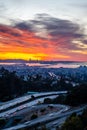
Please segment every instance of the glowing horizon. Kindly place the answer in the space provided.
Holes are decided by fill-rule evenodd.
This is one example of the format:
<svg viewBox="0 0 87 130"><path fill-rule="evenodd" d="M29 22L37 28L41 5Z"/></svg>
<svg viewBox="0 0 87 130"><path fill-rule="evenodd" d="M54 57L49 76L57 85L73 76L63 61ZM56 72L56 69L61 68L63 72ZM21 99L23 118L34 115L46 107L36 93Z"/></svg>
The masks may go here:
<svg viewBox="0 0 87 130"><path fill-rule="evenodd" d="M29 1L27 0L24 2L21 0L21 3L15 0L5 0L1 0L0 3L0 13L1 11L0 18L0 58L1 60L10 59L19 59L30 60L28 59L37 60L46 60L50 61L51 60L55 61L59 60L63 61L67 60L68 61L87 61L87 27L86 23L87 21L86 16L83 21L80 17L85 16L81 13L83 12L86 5L87 5L87 1L85 0L80 0L79 3L74 0L70 2L69 0L61 0L61 3L56 0L54 2L50 0L45 0L47 1L42 2L42 0L38 0L38 3L34 0L33 0L29 4ZM57 6L59 9L60 14L58 14L58 10L54 7ZM76 11L76 13L73 13L72 10ZM66 10L64 12L62 8ZM72 6L75 5L74 7ZM81 14L82 16L79 15Z"/></svg>

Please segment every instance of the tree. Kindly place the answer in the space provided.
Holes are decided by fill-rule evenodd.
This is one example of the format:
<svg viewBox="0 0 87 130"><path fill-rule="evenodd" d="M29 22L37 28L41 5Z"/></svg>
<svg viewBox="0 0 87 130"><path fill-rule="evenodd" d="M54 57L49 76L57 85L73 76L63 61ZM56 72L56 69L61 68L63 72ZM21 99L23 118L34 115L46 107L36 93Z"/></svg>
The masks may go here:
<svg viewBox="0 0 87 130"><path fill-rule="evenodd" d="M66 120L61 129L62 130L83 130L83 125L81 119L77 116L72 116L72 117L68 119L70 120Z"/></svg>
<svg viewBox="0 0 87 130"><path fill-rule="evenodd" d="M39 116L36 114L34 114L31 116L31 120L35 119Z"/></svg>
<svg viewBox="0 0 87 130"><path fill-rule="evenodd" d="M65 103L72 106L76 106L82 104L87 103L87 84L83 84L75 88L70 92L68 94L66 98Z"/></svg>
<svg viewBox="0 0 87 130"><path fill-rule="evenodd" d="M48 98L45 98L44 101L44 103L48 104L52 103L52 99Z"/></svg>
<svg viewBox="0 0 87 130"><path fill-rule="evenodd" d="M0 118L0 128L4 126L6 123L6 119L2 118Z"/></svg>

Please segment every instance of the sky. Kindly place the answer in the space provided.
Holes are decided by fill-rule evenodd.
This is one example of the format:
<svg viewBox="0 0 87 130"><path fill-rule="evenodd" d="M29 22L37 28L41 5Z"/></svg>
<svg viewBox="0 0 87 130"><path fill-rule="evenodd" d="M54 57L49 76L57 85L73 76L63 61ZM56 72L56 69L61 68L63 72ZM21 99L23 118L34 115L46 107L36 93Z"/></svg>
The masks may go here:
<svg viewBox="0 0 87 130"><path fill-rule="evenodd" d="M49 60L58 61L87 61L87 16L86 18L87 10L87 0L0 0L0 59L19 59L30 60L28 59L37 60L46 60L51 61Z"/></svg>

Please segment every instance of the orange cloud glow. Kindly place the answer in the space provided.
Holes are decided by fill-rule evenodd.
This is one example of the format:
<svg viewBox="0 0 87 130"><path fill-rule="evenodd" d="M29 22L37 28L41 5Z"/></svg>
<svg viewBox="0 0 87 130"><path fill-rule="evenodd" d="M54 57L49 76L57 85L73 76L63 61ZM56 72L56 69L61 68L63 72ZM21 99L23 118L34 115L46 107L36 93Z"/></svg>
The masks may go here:
<svg viewBox="0 0 87 130"><path fill-rule="evenodd" d="M85 52L83 54L81 50L75 50L72 48L70 52L69 47L69 46L71 47L68 43L67 45L65 44L71 40L71 36L69 36L65 37L60 34L55 38L56 37L51 35L47 33L46 32L46 36L41 36L41 34L37 36L36 32L27 30L28 29L20 29L16 27L8 26L4 25L0 25L0 59L23 59L28 60L30 59L35 60L39 59L37 60L78 60L78 58L79 53L81 56L81 58L79 60L82 60L83 61L87 59L86 57L87 55L87 51L83 51ZM75 54L78 52L78 55L75 57Z"/></svg>

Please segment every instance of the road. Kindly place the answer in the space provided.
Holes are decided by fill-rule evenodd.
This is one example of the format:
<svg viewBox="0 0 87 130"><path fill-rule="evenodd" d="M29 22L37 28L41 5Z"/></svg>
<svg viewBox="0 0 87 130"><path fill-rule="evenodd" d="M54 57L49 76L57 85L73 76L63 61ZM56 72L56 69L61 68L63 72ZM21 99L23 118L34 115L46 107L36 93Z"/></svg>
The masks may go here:
<svg viewBox="0 0 87 130"><path fill-rule="evenodd" d="M62 125L60 124L63 124L68 116L61 118L53 121L46 124L46 128L50 129L55 128L58 126L58 127Z"/></svg>
<svg viewBox="0 0 87 130"><path fill-rule="evenodd" d="M20 111L16 112L16 115L14 116L11 117L13 118L10 117L7 123L4 127L5 128L11 127L11 125L14 121L15 119L23 117L22 118L21 122L22 121L21 123L23 123L27 121L30 122L30 119L29 118L25 118L30 115L31 118L32 114L38 112L36 111L40 111L44 109L48 111L47 113L44 113L44 115L48 113L49 113L48 116L50 115L51 117L52 113L51 113L53 110L56 111L54 110L59 111L60 114L62 110L63 112L64 110L67 111L65 110L69 108L64 105L63 105L55 104L57 105L53 104L48 104L50 105L46 104L42 104L40 105L36 105L29 108L29 107ZM40 114L42 115L39 115L40 118L43 114ZM48 112L49 107L50 109ZM52 111L51 109L52 107Z"/></svg>
<svg viewBox="0 0 87 130"><path fill-rule="evenodd" d="M3 130L20 130L22 128L33 128L34 126L42 124L51 122L56 120L60 120L59 121L60 124L61 120L72 114L74 112L78 113L83 111L83 108L84 110L87 106L87 105L82 106L81 108L81 106L65 112L62 111L62 113L58 112L56 112L43 116L28 122L26 122L23 124L22 124L9 128Z"/></svg>
<svg viewBox="0 0 87 130"><path fill-rule="evenodd" d="M56 104L48 104L50 105L46 104L40 104L42 105L37 105L29 107L20 111L16 112L15 116L21 116L25 117L26 113L29 113L27 114L32 113L39 110L40 112L40 110L45 108L45 109L49 107L49 106L53 106L51 107L56 108L61 114L61 111L65 111L69 109L69 107L64 105ZM51 111L47 112L50 113L51 116ZM11 117L13 117L12 115ZM14 114L13 113L13 115L14 115Z"/></svg>
<svg viewBox="0 0 87 130"><path fill-rule="evenodd" d="M70 114L69 115L68 114L65 116L56 120L54 120L46 124L46 128L54 130L52 128L61 127L63 123L64 123L67 118L70 116ZM79 110L76 113L78 114L82 114L83 110L79 111ZM84 107L82 109L86 109ZM87 106L84 106L87 107ZM74 111L73 112L74 112ZM72 114L72 113L71 113Z"/></svg>
<svg viewBox="0 0 87 130"><path fill-rule="evenodd" d="M0 117L9 117L17 111L19 111L25 108L26 108L30 107L39 103L42 103L43 102L45 98L51 98L52 99L58 97L58 95L52 95L54 96L50 95L52 96L47 96L37 99L34 100L27 103L24 103L24 104L17 107L11 109L4 112L0 113Z"/></svg>
<svg viewBox="0 0 87 130"><path fill-rule="evenodd" d="M68 92L66 91L60 91L56 92L46 92L33 94L29 95L23 96L19 98L14 99L10 101L3 103L5 104L0 105L0 113L3 111L7 110L8 109L9 109L14 106L15 108L16 105L20 105L22 103L26 102L30 100L32 95L36 98L39 98L41 96L49 96L55 94L64 94Z"/></svg>

